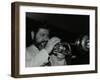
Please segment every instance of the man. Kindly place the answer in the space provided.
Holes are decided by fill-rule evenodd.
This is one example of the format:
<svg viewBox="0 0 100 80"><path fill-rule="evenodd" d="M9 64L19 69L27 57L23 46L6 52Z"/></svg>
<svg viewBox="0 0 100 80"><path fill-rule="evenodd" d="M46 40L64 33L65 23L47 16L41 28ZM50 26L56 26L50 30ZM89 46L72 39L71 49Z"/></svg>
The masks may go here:
<svg viewBox="0 0 100 80"><path fill-rule="evenodd" d="M26 67L33 67L44 66L48 65L48 62L50 66L54 66L65 65L66 64L65 55L59 53L58 52L56 56L52 54L51 56L50 54L52 51L55 45L60 42L60 39L56 37L52 37L50 40L49 35L49 30L43 27L44 28L40 27L36 33L32 31L31 34L32 38L34 42L32 45L26 48L26 60L25 58L26 62ZM43 43L42 47L41 44L43 42L47 42L45 43ZM45 46L43 45L45 44Z"/></svg>

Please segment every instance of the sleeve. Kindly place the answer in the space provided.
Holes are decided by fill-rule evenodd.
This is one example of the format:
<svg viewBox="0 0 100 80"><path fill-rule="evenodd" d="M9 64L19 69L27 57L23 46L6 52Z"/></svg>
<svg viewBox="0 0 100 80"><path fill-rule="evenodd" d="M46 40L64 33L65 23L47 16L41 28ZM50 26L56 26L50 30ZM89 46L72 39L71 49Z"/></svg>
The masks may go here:
<svg viewBox="0 0 100 80"><path fill-rule="evenodd" d="M32 59L30 67L31 66L32 67L39 66L43 65L43 64L48 62L48 58L49 56L46 50L44 49L40 51L39 52L39 53L35 55Z"/></svg>

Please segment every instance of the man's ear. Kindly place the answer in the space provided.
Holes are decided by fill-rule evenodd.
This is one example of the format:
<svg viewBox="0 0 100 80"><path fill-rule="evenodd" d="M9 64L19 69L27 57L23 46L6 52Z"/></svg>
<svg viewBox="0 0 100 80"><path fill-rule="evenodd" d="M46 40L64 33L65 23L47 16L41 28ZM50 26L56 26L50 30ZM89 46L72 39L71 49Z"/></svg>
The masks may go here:
<svg viewBox="0 0 100 80"><path fill-rule="evenodd" d="M34 31L31 31L31 37L33 41L34 38Z"/></svg>

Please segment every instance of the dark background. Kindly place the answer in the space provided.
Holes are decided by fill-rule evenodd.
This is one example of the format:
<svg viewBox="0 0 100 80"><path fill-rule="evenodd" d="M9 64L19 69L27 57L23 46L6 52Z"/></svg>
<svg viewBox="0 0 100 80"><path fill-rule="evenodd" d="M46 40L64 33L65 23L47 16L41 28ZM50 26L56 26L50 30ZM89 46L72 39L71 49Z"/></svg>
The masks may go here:
<svg viewBox="0 0 100 80"><path fill-rule="evenodd" d="M43 13L28 13L27 11L26 16L26 47L30 46L32 43L32 42L31 38L30 33L32 29L34 31L36 27L37 29L37 25L45 24L49 25L46 27L49 27L51 30L51 37L54 36L56 36L62 39L62 43L63 41L65 42L69 42L69 43L73 42L78 38L84 35L89 35L89 15L73 15L69 14L71 15L67 14L49 14L45 13L47 14ZM89 52L81 51L83 50L78 50L74 48L73 50L73 54L77 57L73 59L70 59L72 60L68 63L71 64L89 64Z"/></svg>

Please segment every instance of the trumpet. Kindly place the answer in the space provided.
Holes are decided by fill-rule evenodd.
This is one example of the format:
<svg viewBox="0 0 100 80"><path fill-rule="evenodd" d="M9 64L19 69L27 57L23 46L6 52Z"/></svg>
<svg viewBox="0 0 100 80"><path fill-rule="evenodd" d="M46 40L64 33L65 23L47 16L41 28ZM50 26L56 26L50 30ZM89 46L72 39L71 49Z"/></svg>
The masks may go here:
<svg viewBox="0 0 100 80"><path fill-rule="evenodd" d="M90 45L89 40L89 36L85 35L84 36L77 38L73 43L71 42L60 42L55 45L51 53L51 54L55 54L60 53L66 55L72 55L73 50L74 51L72 47L74 47L78 50L82 50L87 52L88 50L89 52L89 43ZM42 42L41 43L40 47L41 49L45 47L48 41L44 41Z"/></svg>
<svg viewBox="0 0 100 80"><path fill-rule="evenodd" d="M87 52L88 50L89 52L90 43L89 36L87 35L83 35L85 36L82 36L78 38L72 43L70 43L70 45L75 47L79 50L82 50Z"/></svg>

